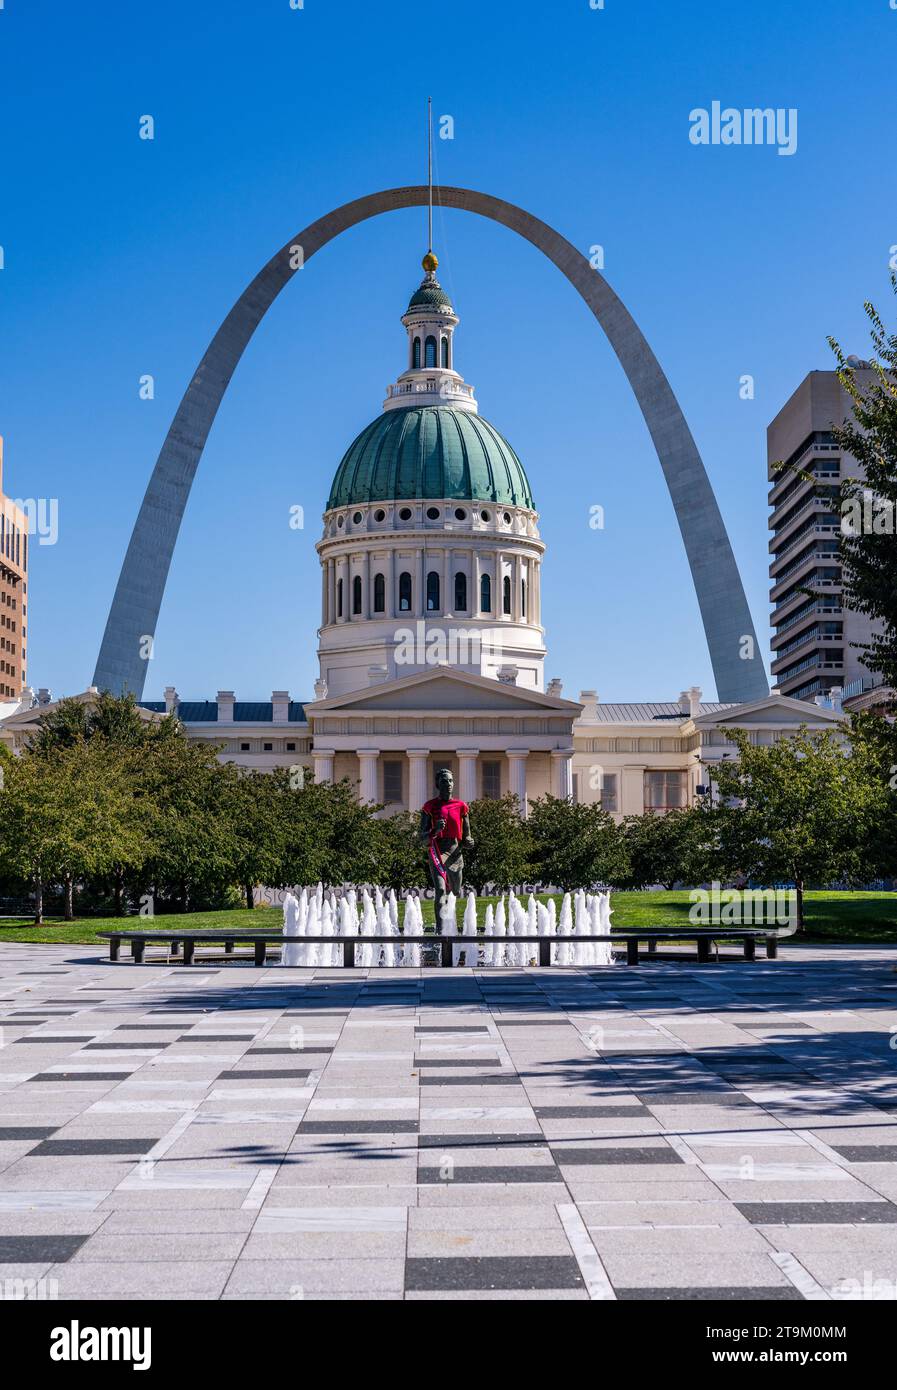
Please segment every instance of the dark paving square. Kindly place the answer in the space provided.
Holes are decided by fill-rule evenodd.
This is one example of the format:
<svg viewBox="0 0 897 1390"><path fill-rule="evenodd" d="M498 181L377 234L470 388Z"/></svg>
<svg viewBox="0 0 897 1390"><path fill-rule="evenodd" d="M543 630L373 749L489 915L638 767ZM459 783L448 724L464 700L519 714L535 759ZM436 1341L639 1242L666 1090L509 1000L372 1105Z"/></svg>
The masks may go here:
<svg viewBox="0 0 897 1390"><path fill-rule="evenodd" d="M680 1164L684 1161L674 1149L665 1146L661 1148L631 1147L560 1148L554 1142L550 1149L556 1162L561 1165L630 1164Z"/></svg>
<svg viewBox="0 0 897 1390"><path fill-rule="evenodd" d="M745 1286L739 1287L658 1288L654 1287L636 1288L615 1288L616 1298L621 1301L647 1300L652 1301L734 1301L805 1301L803 1295L795 1287L777 1286Z"/></svg>
<svg viewBox="0 0 897 1390"><path fill-rule="evenodd" d="M430 1185L435 1184L447 1186L488 1183L511 1184L546 1183L562 1183L563 1179L557 1166L543 1165L509 1166L494 1166L490 1165L455 1167L451 1178L446 1178L439 1167L418 1167L418 1183Z"/></svg>
<svg viewBox="0 0 897 1390"><path fill-rule="evenodd" d="M412 1119L406 1120L354 1120L332 1121L312 1121L304 1120L298 1125L297 1134L416 1134L418 1130L418 1120Z"/></svg>
<svg viewBox="0 0 897 1390"><path fill-rule="evenodd" d="M541 1106L533 1107L537 1119L593 1119L604 1118L624 1120L628 1118L648 1116L648 1111L642 1103L634 1104L622 1103L615 1105Z"/></svg>
<svg viewBox="0 0 897 1390"><path fill-rule="evenodd" d="M516 1133L437 1134L421 1134L418 1138L418 1147L422 1149L426 1148L450 1150L456 1148L498 1147L502 1146L523 1147L537 1145L545 1147L545 1158L551 1157L547 1146L548 1142L542 1132L520 1132Z"/></svg>
<svg viewBox="0 0 897 1390"><path fill-rule="evenodd" d="M222 1073L217 1079L218 1083L236 1080L283 1079L306 1079L310 1073L310 1069L283 1068L278 1070L268 1069L245 1069L233 1070Z"/></svg>
<svg viewBox="0 0 897 1390"><path fill-rule="evenodd" d="M39 1140L45 1139L56 1132L57 1127L6 1127L0 1126L0 1143L12 1141Z"/></svg>
<svg viewBox="0 0 897 1390"><path fill-rule="evenodd" d="M158 1142L158 1137L153 1138L99 1139L46 1139L29 1152L28 1157L45 1156L49 1157L103 1155L143 1155Z"/></svg>
<svg viewBox="0 0 897 1390"><path fill-rule="evenodd" d="M0 1264L18 1264L63 1263L70 1260L88 1237L88 1235L70 1235L48 1234L46 1235L0 1235Z"/></svg>
<svg viewBox="0 0 897 1390"><path fill-rule="evenodd" d="M458 1257L441 1258L407 1258L405 1285L408 1291L488 1290L539 1290L580 1288L585 1285L575 1259L567 1256Z"/></svg>
<svg viewBox="0 0 897 1390"><path fill-rule="evenodd" d="M49 1072L36 1074L28 1079L29 1083L34 1082L91 1082L124 1080L134 1074L130 1071L104 1072L84 1071L86 1072Z"/></svg>
<svg viewBox="0 0 897 1390"><path fill-rule="evenodd" d="M835 1152L852 1163L897 1163L897 1145L831 1145Z"/></svg>
<svg viewBox="0 0 897 1390"><path fill-rule="evenodd" d="M420 1075L420 1082L421 1086L463 1086L471 1088L488 1085L505 1085L522 1086L521 1077L515 1073L504 1075L495 1074L459 1077L442 1075L436 1076Z"/></svg>
<svg viewBox="0 0 897 1390"><path fill-rule="evenodd" d="M897 1205L887 1201L875 1202L864 1202L834 1201L830 1202L808 1201L796 1202L761 1202L735 1203L736 1209L754 1225L837 1224L897 1224Z"/></svg>

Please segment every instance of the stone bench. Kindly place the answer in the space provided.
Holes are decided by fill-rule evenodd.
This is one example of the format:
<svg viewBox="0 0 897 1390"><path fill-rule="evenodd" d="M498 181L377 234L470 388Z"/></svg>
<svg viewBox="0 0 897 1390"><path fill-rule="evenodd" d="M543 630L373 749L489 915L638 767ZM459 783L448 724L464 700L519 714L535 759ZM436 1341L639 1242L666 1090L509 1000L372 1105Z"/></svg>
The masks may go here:
<svg viewBox="0 0 897 1390"><path fill-rule="evenodd" d="M131 942L131 959L138 964L143 964L146 944L168 942L171 956L181 955L184 965L193 965L196 944L223 944L226 955L233 954L235 945L253 945L254 965L260 968L266 964L268 943L315 944L338 944L343 947L343 967L355 967L355 946L370 944L415 944L432 946L439 943L442 966L452 966L453 949L474 942L474 937L427 934L408 936L399 935L286 937L279 931L172 931L152 929L143 931L113 931L96 933L102 938L109 939L110 961L119 961L122 942ZM625 943L627 965L640 964L640 944L647 943L648 954L656 955L657 942L696 942L698 963L711 962L713 945L725 940L742 943L745 960L755 960L757 940L765 940L767 959L777 958L777 932L767 927L750 928L713 928L622 930L602 935L505 936L477 934L477 945L496 943L511 944L526 943L538 946L538 960L541 967L551 966L551 945L569 941L576 945L598 942Z"/></svg>

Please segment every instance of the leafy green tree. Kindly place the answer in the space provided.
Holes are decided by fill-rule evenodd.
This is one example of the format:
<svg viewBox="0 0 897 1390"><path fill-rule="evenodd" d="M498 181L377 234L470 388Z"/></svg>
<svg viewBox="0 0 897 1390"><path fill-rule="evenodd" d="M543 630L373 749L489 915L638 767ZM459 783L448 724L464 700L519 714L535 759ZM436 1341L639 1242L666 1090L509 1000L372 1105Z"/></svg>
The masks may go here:
<svg viewBox="0 0 897 1390"><path fill-rule="evenodd" d="M228 763L222 771L225 802L231 819L234 849L232 868L234 879L241 887L247 909L254 908L254 887L258 884L283 887L282 875L287 841L287 827L290 803L290 773L288 769L277 769L271 772L246 771Z"/></svg>
<svg viewBox="0 0 897 1390"><path fill-rule="evenodd" d="M612 816L597 804L580 804L548 795L532 803L527 823L534 872L542 883L555 885L565 891L600 883L616 883L625 878L629 867L624 837Z"/></svg>
<svg viewBox="0 0 897 1390"><path fill-rule="evenodd" d="M377 838L377 863L371 875L376 882L399 892L422 886L427 882L423 851L418 835L419 815L409 812L401 812L374 822Z"/></svg>
<svg viewBox="0 0 897 1390"><path fill-rule="evenodd" d="M726 731L738 750L738 759L716 763L714 775L721 800L715 811L723 861L730 870L768 887L790 880L796 887L797 931L803 930L804 886L844 880L858 882L868 875L869 826L885 810L887 799L886 783L871 777L868 758L853 751L841 734L831 731L811 732L803 725L797 734L770 745L752 745L745 730Z"/></svg>
<svg viewBox="0 0 897 1390"><path fill-rule="evenodd" d="M330 886L349 881L359 882L373 881L378 869L378 823L374 818L378 805L358 802L356 787L347 778L335 783L317 783L309 780L291 792L282 872L284 884L309 884L319 881Z"/></svg>
<svg viewBox="0 0 897 1390"><path fill-rule="evenodd" d="M136 808L133 782L118 750L103 738L78 741L40 757L20 756L6 772L2 797L2 833L0 837L0 859L6 871L30 880L35 893L35 924L43 921L43 892L45 883L58 882L64 886L64 919L73 920L74 885L88 876L107 874L114 862L138 865L147 853L146 824Z"/></svg>
<svg viewBox="0 0 897 1390"><path fill-rule="evenodd" d="M62 747L71 747L74 743L99 735L118 747L140 748L159 735L161 729L167 735L172 735L178 725L173 715L161 720L142 714L133 695L129 693L119 697L101 691L94 698L72 697L63 699L39 719L36 730L30 741L30 751L39 755L46 755Z"/></svg>
<svg viewBox="0 0 897 1390"><path fill-rule="evenodd" d="M191 900L203 891L222 892L228 884L237 881L239 847L233 811L233 770L218 762L216 747L189 743L183 735L155 738L140 755L141 791L147 807L151 833L151 851L140 873L143 884L153 888L153 896L172 896L186 913Z"/></svg>
<svg viewBox="0 0 897 1390"><path fill-rule="evenodd" d="M475 800L470 807L470 824L474 847L464 852L464 881L480 893L490 884L498 893L527 880L530 875L530 844L526 823L521 819L519 802L516 796L509 794L501 798Z"/></svg>
<svg viewBox="0 0 897 1390"><path fill-rule="evenodd" d="M629 862L626 885L641 889L656 882L671 890L677 882L692 885L701 883L712 876L714 845L714 822L701 805L660 814L651 811L625 818L621 827Z"/></svg>
<svg viewBox="0 0 897 1390"><path fill-rule="evenodd" d="M872 712L861 712L851 716L849 736L854 758L858 760L871 785L879 789L880 795L872 799L872 812L863 824L864 838L863 858L868 870L868 877L897 878L897 724Z"/></svg>

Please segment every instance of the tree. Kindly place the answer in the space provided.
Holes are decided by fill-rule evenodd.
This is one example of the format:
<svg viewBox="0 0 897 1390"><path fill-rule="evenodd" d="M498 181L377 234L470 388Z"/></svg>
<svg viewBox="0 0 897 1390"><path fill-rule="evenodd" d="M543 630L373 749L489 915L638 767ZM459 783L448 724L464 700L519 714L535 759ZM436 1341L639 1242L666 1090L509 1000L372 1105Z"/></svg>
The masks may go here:
<svg viewBox="0 0 897 1390"><path fill-rule="evenodd" d="M623 821L622 830L630 866L626 882L633 887L642 888L654 883L659 883L671 890L677 882L692 885L703 882L710 877L713 848L713 823L705 808L701 805L662 814L650 811L638 816L629 816Z"/></svg>
<svg viewBox="0 0 897 1390"><path fill-rule="evenodd" d="M580 804L548 795L533 802L527 823L533 868L540 881L568 891L601 883L616 883L625 877L629 867L623 835L612 816L597 804Z"/></svg>
<svg viewBox="0 0 897 1390"><path fill-rule="evenodd" d="M894 878L897 874L897 724L873 712L861 712L851 716L849 737L854 757L860 760L869 781L880 789L880 797L873 800L873 814L867 817L865 824L863 859L870 877Z"/></svg>
<svg viewBox="0 0 897 1390"><path fill-rule="evenodd" d="M128 766L105 738L82 739L38 758L23 754L7 770L2 791L3 831L0 841L0 858L6 871L31 880L35 890L35 925L43 921L43 889L46 882L61 882L64 889L64 918L72 921L74 885L86 876L107 874L115 862L138 865L147 852L146 825L135 806L135 792Z"/></svg>
<svg viewBox="0 0 897 1390"><path fill-rule="evenodd" d="M418 836L419 814L410 812L401 812L374 822L377 839L377 864L372 873L373 880L399 893L426 883L426 872L423 847Z"/></svg>
<svg viewBox="0 0 897 1390"><path fill-rule="evenodd" d="M184 913L200 889L217 893L236 880L239 849L233 811L233 771L218 762L217 747L189 743L181 732L172 737L159 736L150 741L135 759L141 768L141 791L148 809L151 831L151 850L141 870L142 884L153 887L156 892L174 895Z"/></svg>
<svg viewBox="0 0 897 1390"><path fill-rule="evenodd" d="M243 890L247 910L254 908L254 886L261 883L276 887L283 886L282 875L287 839L287 820L289 809L290 774L288 769L278 769L272 772L246 771L228 763L223 770L225 803L230 816L234 850L232 865L234 878Z"/></svg>
<svg viewBox="0 0 897 1390"><path fill-rule="evenodd" d="M132 693L118 697L104 691L99 693L92 699L73 697L63 699L39 719L36 730L29 743L29 752L45 756L60 748L69 747L80 741L99 735L118 747L141 748L164 728L166 734L173 734L178 723L172 715L161 721L143 716Z"/></svg>
<svg viewBox="0 0 897 1390"><path fill-rule="evenodd" d="M290 791L283 865L283 882L293 885L321 882L332 886L346 881L371 882L376 875L378 864L378 827L374 817L378 805L358 801L355 787L347 778L335 783L305 781L304 785Z"/></svg>
<svg viewBox="0 0 897 1390"><path fill-rule="evenodd" d="M521 819L519 802L516 796L510 794L498 799L478 799L470 804L471 833L474 843L472 850L465 850L463 880L481 894L489 884L501 893L527 880L530 874L529 841L525 822Z"/></svg>
<svg viewBox="0 0 897 1390"><path fill-rule="evenodd" d="M869 873L866 858L870 823L886 806L886 784L870 777L867 757L852 750L842 734L833 731L811 732L803 725L797 734L770 745L752 745L745 730L726 731L738 750L738 760L715 763L715 778L721 800L715 811L723 860L729 869L769 887L789 880L795 884L798 932L803 929L803 899L806 884L827 884L838 880L859 881Z"/></svg>

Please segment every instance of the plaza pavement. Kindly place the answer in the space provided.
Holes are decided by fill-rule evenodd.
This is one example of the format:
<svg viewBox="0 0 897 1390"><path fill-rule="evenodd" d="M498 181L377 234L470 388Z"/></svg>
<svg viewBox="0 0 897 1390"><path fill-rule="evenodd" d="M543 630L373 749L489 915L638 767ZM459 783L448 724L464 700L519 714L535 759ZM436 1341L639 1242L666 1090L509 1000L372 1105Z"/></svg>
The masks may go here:
<svg viewBox="0 0 897 1390"><path fill-rule="evenodd" d="M208 1299L826 1299L896 1297L897 1262L897 951L882 948L806 948L785 944L778 961L701 966L685 960L591 970L293 970L235 965L108 964L95 948L5 944L0 951L0 1289L38 1288L49 1297Z"/></svg>

